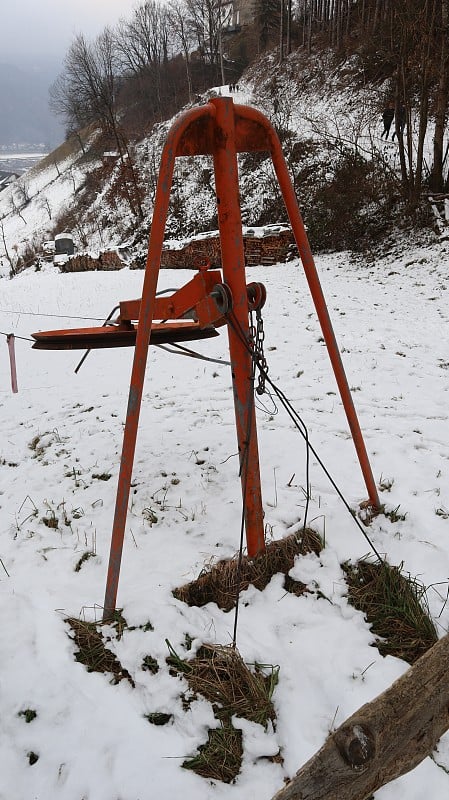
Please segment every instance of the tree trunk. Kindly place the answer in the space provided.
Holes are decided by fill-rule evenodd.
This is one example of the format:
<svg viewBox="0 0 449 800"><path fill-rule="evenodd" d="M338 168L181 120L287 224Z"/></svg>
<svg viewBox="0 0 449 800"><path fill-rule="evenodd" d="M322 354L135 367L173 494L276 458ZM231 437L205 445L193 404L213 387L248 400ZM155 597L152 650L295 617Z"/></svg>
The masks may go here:
<svg viewBox="0 0 449 800"><path fill-rule="evenodd" d="M279 63L282 63L284 59L284 13L285 7L284 0L280 0L280 21L279 44Z"/></svg>
<svg viewBox="0 0 449 800"><path fill-rule="evenodd" d="M311 52L312 30L312 11L311 4L310 0L309 1L309 10L308 23L307 44L307 51L309 55Z"/></svg>
<svg viewBox="0 0 449 800"><path fill-rule="evenodd" d="M291 30L292 8L292 0L287 0L287 8L286 31L286 56L290 55L291 51Z"/></svg>
<svg viewBox="0 0 449 800"><path fill-rule="evenodd" d="M398 114L398 110L402 103L402 88L400 80L400 75L398 74L396 82L395 111L395 133L398 140L401 174L402 191L403 195L409 199L414 177L413 170L413 164L411 164L411 170L410 175L407 169L407 164L405 154L404 140L402 136L400 136L397 124ZM402 66L401 73L403 75L404 70Z"/></svg>
<svg viewBox="0 0 449 800"><path fill-rule="evenodd" d="M275 795L274 800L364 800L377 789L411 770L432 752L438 740L449 727L449 633L430 649L402 676L390 688L356 712L331 734L323 746L298 772L288 785Z"/></svg>
<svg viewBox="0 0 449 800"><path fill-rule="evenodd" d="M423 78L419 112L419 120L418 143L416 161L416 165L415 184L414 188L415 194L415 202L418 206L421 192L424 161L424 148L428 119L428 115L430 83L425 66Z"/></svg>
<svg viewBox="0 0 449 800"><path fill-rule="evenodd" d="M441 39L441 43L439 73L438 88L436 96L435 113L435 128L433 146L433 163L430 184L430 188L436 192L442 192L444 188L443 165L443 159L444 137L447 113L449 94L449 51L447 38L448 36L449 14L449 0L442 0L441 13L441 29L439 32Z"/></svg>

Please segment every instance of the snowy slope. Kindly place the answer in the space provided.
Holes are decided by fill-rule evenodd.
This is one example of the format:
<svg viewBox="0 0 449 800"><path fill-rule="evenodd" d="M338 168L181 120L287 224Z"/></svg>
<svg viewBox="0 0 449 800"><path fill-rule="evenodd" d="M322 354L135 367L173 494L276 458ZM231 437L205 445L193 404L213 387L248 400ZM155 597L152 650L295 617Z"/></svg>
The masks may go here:
<svg viewBox="0 0 449 800"><path fill-rule="evenodd" d="M100 619L133 349L92 352L78 375L73 375L78 353L33 351L27 341L16 340L20 394L11 395L6 344L0 359L0 582L2 631L0 745L3 756L0 774L0 798L7 800L143 800L156 793L163 799L181 794L188 800L269 798L323 743L330 729L393 682L407 667L396 658L379 656L365 618L348 604L341 562L367 554L369 547L318 466L312 464L310 521L327 541L321 556L299 557L291 575L307 583L311 593L299 598L286 593L278 575L262 593L252 588L245 592L239 614L238 646L245 661L280 665L280 681L273 697L278 719L275 732L244 721L244 765L234 785L209 782L181 768L182 761L207 739L207 728L216 725L210 705L200 698L185 712L180 697L186 682L168 673L166 638L182 654L186 634L192 637L194 650L203 642L227 644L232 640L233 612L223 613L214 604L192 609L172 597L172 589L197 576L206 563L232 555L238 548L241 508L229 367L173 356L152 347L148 364L118 600L129 626L152 625L153 630L127 630L119 641L111 629L111 647L136 683L109 684L109 676L88 672L76 659L65 618ZM317 262L377 481L393 484L381 499L406 514L405 521L374 520L368 532L376 548L429 586L429 606L442 636L447 630L449 491L447 284L449 249L444 242L438 248L417 250L368 267L343 255L320 257ZM367 496L315 314L298 262L283 266L251 269L247 280L263 280L269 293L264 313L269 372L304 418L313 444L354 509ZM2 282L0 330L27 337L34 330L89 324L76 317L104 318L118 300L140 296L142 272L58 274L50 268ZM304 514L305 448L289 419L266 398L267 411L257 411L266 524L276 540L297 529ZM378 800L445 800L449 787L449 736L440 741L435 763L428 759L409 775L375 793ZM210 357L227 358L226 334L195 348ZM192 273L162 271L159 287L182 285ZM156 710L174 714L170 725L152 726L143 715ZM146 654L158 659L159 671L154 676L141 668ZM284 766L263 760L282 748ZM35 709L37 717L27 724L20 711ZM96 554L74 570L86 550ZM29 752L40 757L30 766ZM57 518L57 529L44 523Z"/></svg>
<svg viewBox="0 0 449 800"><path fill-rule="evenodd" d="M97 165L97 161L81 164L82 151L80 145L72 142L63 145L25 173L21 178L0 193L0 276L10 275L11 261L16 265L18 257L25 255L27 248L41 253L42 242L49 238L59 217L65 214L74 204L76 194L85 181L90 169Z"/></svg>

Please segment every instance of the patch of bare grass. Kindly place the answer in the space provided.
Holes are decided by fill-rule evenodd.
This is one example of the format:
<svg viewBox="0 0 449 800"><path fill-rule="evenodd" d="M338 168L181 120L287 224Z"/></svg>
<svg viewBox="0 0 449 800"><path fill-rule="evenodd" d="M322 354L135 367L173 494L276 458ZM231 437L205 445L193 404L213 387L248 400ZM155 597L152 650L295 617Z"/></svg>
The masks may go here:
<svg viewBox="0 0 449 800"><path fill-rule="evenodd" d="M207 742L198 748L198 753L184 762L183 766L204 777L229 783L235 779L240 770L243 751L241 731L236 730L231 723L234 715L262 725L266 728L270 722L274 725L275 713L272 701L272 696L278 681L279 667L255 664L254 671L249 669L235 648L216 645L202 645L193 659L189 660L181 659L168 642L170 653L167 661L175 674L183 674L193 695L201 695L211 703L216 717L220 723L219 728L209 729Z"/></svg>
<svg viewBox="0 0 449 800"><path fill-rule="evenodd" d="M183 762L182 766L209 780L219 780L228 784L233 782L240 771L243 753L242 732L236 729L230 724L222 723L219 728L209 729L207 742L199 747L197 754Z"/></svg>
<svg viewBox="0 0 449 800"><path fill-rule="evenodd" d="M319 554L324 546L319 534L311 529L306 529L280 540L269 543L264 552L253 558L244 556L240 561L238 555L229 560L220 562L202 572L196 580L174 590L173 596L191 606L202 606L214 601L223 611L230 611L235 605L238 593L245 590L251 585L260 590L264 589L275 574L282 573L287 576L294 565L295 557L312 552ZM295 586L295 594L299 588Z"/></svg>
<svg viewBox="0 0 449 800"><path fill-rule="evenodd" d="M75 643L79 650L75 652L75 659L86 666L89 672L100 672L105 674L109 673L112 675L111 683L118 684L122 679L127 679L134 688L135 683L127 670L123 668L116 656L106 647L101 631L99 628L100 623L90 622L83 621L75 618L67 618L66 621L70 627L73 633L71 637Z"/></svg>
<svg viewBox="0 0 449 800"><path fill-rule="evenodd" d="M74 568L74 572L78 572L82 569L83 564L91 558L95 557L96 554L92 551L85 551L79 559L76 564Z"/></svg>
<svg viewBox="0 0 449 800"><path fill-rule="evenodd" d="M254 664L254 672L246 665L237 649L227 646L205 644L200 647L195 657L190 660L181 659L167 641L171 653L167 661L174 671L183 674L187 681L190 689L195 694L200 694L212 704L216 717L223 720L230 719L234 714L267 727L269 721L275 722L275 713L271 700L274 689L277 684L279 668L276 667Z"/></svg>
<svg viewBox="0 0 449 800"><path fill-rule="evenodd" d="M163 726L168 724L173 719L173 715L168 713L160 712L153 712L144 715L144 718L151 724L158 726Z"/></svg>
<svg viewBox="0 0 449 800"><path fill-rule="evenodd" d="M387 564L361 559L355 564L346 563L342 565L349 589L350 604L364 612L374 634L378 637L377 646L381 654L397 656L411 665L431 647L435 644L438 638L436 629L429 612L425 587L414 577L404 574L402 564L398 567Z"/></svg>

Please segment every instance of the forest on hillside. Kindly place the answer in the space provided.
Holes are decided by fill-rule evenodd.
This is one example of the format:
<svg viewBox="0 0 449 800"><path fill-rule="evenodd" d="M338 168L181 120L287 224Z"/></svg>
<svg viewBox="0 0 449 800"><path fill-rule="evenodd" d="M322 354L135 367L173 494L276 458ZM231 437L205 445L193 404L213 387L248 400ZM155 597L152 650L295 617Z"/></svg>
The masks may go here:
<svg viewBox="0 0 449 800"><path fill-rule="evenodd" d="M130 18L121 21L115 29L106 28L94 42L88 42L81 34L75 38L66 55L63 72L51 90L53 107L64 119L70 132L93 122L99 123L118 149L132 183L135 177L129 159L128 142L145 134L154 122L171 115L208 86L236 82L245 68L265 51L277 47L280 67L292 50L302 48L309 53L330 49L338 60L357 54L365 81L376 82L389 79L391 83L391 104L395 108L403 193L412 208L418 204L424 182L434 193L447 190L447 152L444 141L449 95L449 0L254 0L252 22L243 25L235 24L234 4L207 0L172 0L167 4L146 0L134 9ZM424 143L430 119L433 123L433 162L424 175ZM417 115L419 121L417 139L412 130L412 114ZM138 215L142 213L137 200L132 210Z"/></svg>
<svg viewBox="0 0 449 800"><path fill-rule="evenodd" d="M47 230L46 239L66 230L73 230L81 249L123 241L136 252L146 244L151 220L160 154L170 119L183 107L207 101L216 86L239 85L243 92L237 102L252 102L269 117L279 136L314 251L350 250L375 256L393 246L399 232L432 238L447 225L448 161L447 117L449 98L449 0L206 0L144 0L114 28L107 28L93 41L77 35L69 46L61 74L50 91L53 108L65 123L67 140L58 154L49 157L58 178L65 158L72 159L65 179L73 185L73 200L56 211L50 190L41 189L35 199ZM176 239L217 228L213 172L206 158L176 168L166 235ZM268 156L262 153L242 153L239 157L242 221L249 226L288 222ZM22 223L33 197L26 178L17 181L0 223L3 240L7 218L20 216ZM29 239L20 262L31 264L42 243Z"/></svg>

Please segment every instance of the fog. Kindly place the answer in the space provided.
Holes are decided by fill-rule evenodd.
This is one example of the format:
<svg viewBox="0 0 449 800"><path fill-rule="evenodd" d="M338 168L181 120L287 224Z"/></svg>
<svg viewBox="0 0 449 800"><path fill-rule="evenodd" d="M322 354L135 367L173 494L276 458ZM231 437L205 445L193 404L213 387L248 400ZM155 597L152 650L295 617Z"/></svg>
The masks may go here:
<svg viewBox="0 0 449 800"><path fill-rule="evenodd" d="M89 39L94 38L107 26L114 26L121 17L129 17L133 9L138 3L133 0L38 0L19 0L14 3L4 3L0 13L0 28L2 32L2 44L0 56L0 62L7 62L15 64L46 60L53 62L61 61L75 35L82 33Z"/></svg>
<svg viewBox="0 0 449 800"><path fill-rule="evenodd" d="M38 143L45 143L46 147L52 148L64 140L63 120L57 119L51 114L48 104L48 89L63 68L63 59L76 34L83 33L88 40L93 39L107 26L114 26L121 17L129 17L138 0L38 0L18 0L11 2L0 0L0 28L2 36L0 55L0 108L8 111L0 115L0 149L17 147L17 143L23 143L25 148Z"/></svg>

